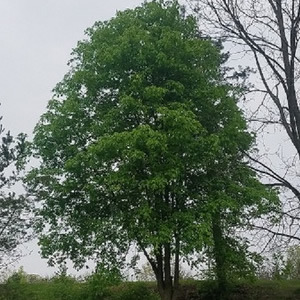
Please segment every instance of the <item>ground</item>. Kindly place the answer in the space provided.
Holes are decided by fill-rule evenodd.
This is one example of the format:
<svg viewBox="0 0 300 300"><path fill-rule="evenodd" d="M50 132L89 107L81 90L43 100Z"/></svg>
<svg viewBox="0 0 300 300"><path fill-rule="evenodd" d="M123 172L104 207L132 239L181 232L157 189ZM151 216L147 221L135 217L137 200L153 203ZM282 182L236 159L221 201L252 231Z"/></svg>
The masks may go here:
<svg viewBox="0 0 300 300"><path fill-rule="evenodd" d="M60 280L51 281L44 280L44 281L33 283L13 283L0 285L0 300L89 300L160 300L156 292L155 283L135 282L124 282L117 286L106 288L100 285L96 286L89 286L87 283L69 280L68 281ZM239 283L232 285L228 299L231 300L292 300L300 299L300 281L264 281L258 280L251 283ZM212 282L191 280L182 282L180 294L178 300L203 300L207 299L211 300L215 299L213 291L214 283Z"/></svg>

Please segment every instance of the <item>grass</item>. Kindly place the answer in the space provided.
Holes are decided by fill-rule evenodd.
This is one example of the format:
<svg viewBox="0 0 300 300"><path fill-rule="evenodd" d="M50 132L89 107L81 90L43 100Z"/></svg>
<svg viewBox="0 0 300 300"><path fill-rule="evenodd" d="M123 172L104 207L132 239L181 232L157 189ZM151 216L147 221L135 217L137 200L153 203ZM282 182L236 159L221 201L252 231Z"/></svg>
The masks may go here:
<svg viewBox="0 0 300 300"><path fill-rule="evenodd" d="M293 300L300 299L300 281L292 280L258 280L251 282L242 282L233 284L229 289L229 300L240 300L238 299L247 300ZM214 300L214 294L210 288L210 290L205 288L206 283L203 281L199 288L201 299L205 299Z"/></svg>
<svg viewBox="0 0 300 300"><path fill-rule="evenodd" d="M253 284L253 286L252 290L256 292L256 297L260 297L260 295L265 295L265 297L260 299L280 300L281 299L300 299L300 281L298 280L286 280L270 281L264 280L266 281L258 281ZM262 292L260 294L258 292Z"/></svg>
<svg viewBox="0 0 300 300"><path fill-rule="evenodd" d="M158 300L159 298L156 292L155 283L133 282L124 282L116 286L108 287L105 293L99 294L92 294L90 289L87 283L82 283L74 281L69 281L65 282L57 280L58 281L43 281L35 283L13 283L0 285L0 300L80 300L145 300ZM292 300L300 299L300 281L295 280L287 281L267 281L260 280L250 283L238 283L231 286L229 299L234 300L240 299L245 300ZM192 296L194 300L199 299L214 299L214 295L212 287L215 286L213 282L191 280L182 282L181 287L180 300L189 300Z"/></svg>

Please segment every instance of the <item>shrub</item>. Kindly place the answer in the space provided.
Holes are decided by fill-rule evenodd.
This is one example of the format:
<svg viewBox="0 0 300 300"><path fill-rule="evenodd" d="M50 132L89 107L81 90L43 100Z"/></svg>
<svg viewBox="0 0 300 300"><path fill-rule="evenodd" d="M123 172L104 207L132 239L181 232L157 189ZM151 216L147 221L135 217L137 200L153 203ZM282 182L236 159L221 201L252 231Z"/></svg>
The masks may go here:
<svg viewBox="0 0 300 300"><path fill-rule="evenodd" d="M58 300L81 300L82 286L77 282L75 278L64 274L57 276L53 277L50 281L51 287L51 292L53 299Z"/></svg>
<svg viewBox="0 0 300 300"><path fill-rule="evenodd" d="M150 288L150 286L143 282L131 282L129 283L124 283L117 288L114 289L111 298L108 299L111 300L158 300L160 299L157 293L155 293L153 289Z"/></svg>
<svg viewBox="0 0 300 300"><path fill-rule="evenodd" d="M18 271L14 272L10 277L8 277L4 285L3 284L4 289L3 294L2 294L0 299L11 300L25 300L34 299L34 296L32 292L28 288L28 284L27 275L25 271L24 272L23 267L21 267Z"/></svg>
<svg viewBox="0 0 300 300"><path fill-rule="evenodd" d="M86 287L85 292L87 295L86 299L91 300L100 300L104 299L110 295L110 287L115 286L121 283L122 278L120 273L119 270L115 269L111 270L104 268L98 267L96 272L87 278Z"/></svg>

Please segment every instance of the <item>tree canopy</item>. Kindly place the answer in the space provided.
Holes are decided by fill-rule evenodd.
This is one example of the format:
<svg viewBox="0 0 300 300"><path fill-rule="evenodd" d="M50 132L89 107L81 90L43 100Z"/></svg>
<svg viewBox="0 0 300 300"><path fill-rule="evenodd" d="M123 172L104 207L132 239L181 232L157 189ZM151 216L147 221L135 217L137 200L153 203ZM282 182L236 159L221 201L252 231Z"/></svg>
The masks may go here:
<svg viewBox="0 0 300 300"><path fill-rule="evenodd" d="M47 111L41 118L35 130L34 144L37 156L41 159L40 166L32 170L27 180L36 196L43 204L41 209L40 240L43 256L51 257L54 262L69 256L77 266L82 266L86 258L96 256L102 261L124 255L131 245L135 245L146 256L154 271L162 299L173 299L173 285L178 285L180 257L202 250L205 245L212 245L217 240L226 241L225 236L234 236L230 229L233 224L244 224L243 219L250 216L255 217L270 210L270 205L276 205L276 196L261 185L243 158L253 142L253 137L247 130L246 123L237 105L237 90L225 82L221 65L223 60L219 46L208 39L201 38L195 18L186 16L177 1L152 1L134 9L118 12L115 18L105 22L98 22L87 31L87 39L78 43L70 63L70 70L56 88L54 98L49 102ZM175 262L174 273L170 272L173 258Z"/></svg>

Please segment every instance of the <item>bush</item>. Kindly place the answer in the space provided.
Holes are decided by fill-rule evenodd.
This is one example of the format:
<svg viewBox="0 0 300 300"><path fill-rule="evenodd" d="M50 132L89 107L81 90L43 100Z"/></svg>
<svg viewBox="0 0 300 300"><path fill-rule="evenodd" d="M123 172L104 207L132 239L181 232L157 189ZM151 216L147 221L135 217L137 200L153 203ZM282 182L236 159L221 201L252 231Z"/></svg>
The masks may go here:
<svg viewBox="0 0 300 300"><path fill-rule="evenodd" d="M129 283L124 283L117 288L114 289L112 295L109 299L110 300L158 300L160 299L157 293L155 293L153 289L150 288L150 286L143 282L131 282Z"/></svg>
<svg viewBox="0 0 300 300"><path fill-rule="evenodd" d="M85 293L87 294L86 299L91 300L101 300L106 298L111 295L110 287L119 285L121 282L122 278L120 273L119 270L115 269L116 270L110 270L103 268L98 267L97 271L93 274L87 278Z"/></svg>
<svg viewBox="0 0 300 300"><path fill-rule="evenodd" d="M23 267L20 267L18 271L14 272L12 275L7 278L6 283L10 283L8 284L15 283L20 284L27 283L27 276L28 276L24 270Z"/></svg>
<svg viewBox="0 0 300 300"><path fill-rule="evenodd" d="M9 277L8 278L5 283L3 292L0 299L11 300L25 300L34 299L34 296L32 292L27 288L28 286L27 274L24 271L22 267L17 271L15 272Z"/></svg>
<svg viewBox="0 0 300 300"><path fill-rule="evenodd" d="M51 287L51 295L53 299L60 300L79 300L83 299L82 296L83 289L81 284L78 283L75 278L64 274L57 276L53 277L50 281Z"/></svg>

